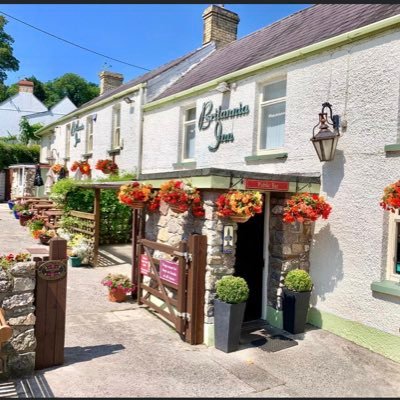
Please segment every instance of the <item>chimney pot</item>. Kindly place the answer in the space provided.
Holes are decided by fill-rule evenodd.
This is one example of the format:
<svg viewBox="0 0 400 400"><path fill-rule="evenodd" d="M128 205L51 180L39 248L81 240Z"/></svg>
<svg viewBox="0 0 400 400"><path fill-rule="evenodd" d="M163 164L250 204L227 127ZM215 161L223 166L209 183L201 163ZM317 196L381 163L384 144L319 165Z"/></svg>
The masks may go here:
<svg viewBox="0 0 400 400"><path fill-rule="evenodd" d="M33 93L34 87L34 83L30 81L26 80L21 80L18 82L19 92Z"/></svg>
<svg viewBox="0 0 400 400"><path fill-rule="evenodd" d="M100 79L100 95L101 95L105 92L118 87L122 85L123 81L124 78L122 74L109 71L101 71L99 75Z"/></svg>
<svg viewBox="0 0 400 400"><path fill-rule="evenodd" d="M237 40L237 29L239 21L239 15L218 5L210 5L203 13L203 46L213 41L215 42L217 48L222 47L231 42Z"/></svg>

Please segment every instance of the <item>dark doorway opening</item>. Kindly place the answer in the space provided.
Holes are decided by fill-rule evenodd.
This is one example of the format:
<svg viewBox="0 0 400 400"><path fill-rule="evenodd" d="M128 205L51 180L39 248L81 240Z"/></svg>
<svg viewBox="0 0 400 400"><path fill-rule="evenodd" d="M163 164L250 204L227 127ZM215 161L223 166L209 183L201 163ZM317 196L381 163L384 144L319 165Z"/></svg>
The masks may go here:
<svg viewBox="0 0 400 400"><path fill-rule="evenodd" d="M245 223L238 223L236 250L235 272L234 276L239 276L245 279L248 284L250 291L246 306L244 321L251 321L261 318L262 310L262 290L264 263L264 219L265 205L264 210L261 214L257 214Z"/></svg>

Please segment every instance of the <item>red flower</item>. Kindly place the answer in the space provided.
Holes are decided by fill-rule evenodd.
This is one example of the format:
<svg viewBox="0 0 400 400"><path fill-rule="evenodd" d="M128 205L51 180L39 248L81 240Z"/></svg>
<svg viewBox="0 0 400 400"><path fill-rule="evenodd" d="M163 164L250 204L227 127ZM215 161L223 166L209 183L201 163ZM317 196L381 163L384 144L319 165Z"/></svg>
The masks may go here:
<svg viewBox="0 0 400 400"><path fill-rule="evenodd" d="M98 160L96 164L95 169L101 170L104 174L113 174L118 172L118 165L114 162L111 160L105 159L107 160Z"/></svg>

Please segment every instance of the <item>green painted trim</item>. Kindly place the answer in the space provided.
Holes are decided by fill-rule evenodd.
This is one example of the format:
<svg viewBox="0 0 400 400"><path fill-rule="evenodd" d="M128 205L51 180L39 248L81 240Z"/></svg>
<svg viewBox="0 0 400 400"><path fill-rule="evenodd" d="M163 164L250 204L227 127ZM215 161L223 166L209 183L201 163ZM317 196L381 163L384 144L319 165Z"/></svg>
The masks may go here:
<svg viewBox="0 0 400 400"><path fill-rule="evenodd" d="M385 281L381 281L373 282L371 286L372 291L377 292L378 292L390 295L400 297L400 283L392 281L386 280Z"/></svg>
<svg viewBox="0 0 400 400"><path fill-rule="evenodd" d="M190 161L186 162L182 162L174 163L172 164L173 168L186 168L195 169L197 164L196 163L195 161Z"/></svg>
<svg viewBox="0 0 400 400"><path fill-rule="evenodd" d="M267 161L275 159L281 159L289 157L287 152L280 152L282 153L268 154L257 155L247 156L245 157L245 161L246 163L251 162L263 161Z"/></svg>
<svg viewBox="0 0 400 400"><path fill-rule="evenodd" d="M117 148L115 149L111 149L107 150L107 153L110 155L119 155L122 149L121 148Z"/></svg>
<svg viewBox="0 0 400 400"><path fill-rule="evenodd" d="M396 336L362 324L358 322L353 321L342 318L324 311L317 310L316 308L310 308L308 315L308 322L311 324L336 334L372 351L382 355L397 362L400 362L400 336Z"/></svg>
<svg viewBox="0 0 400 400"><path fill-rule="evenodd" d="M400 14L368 25L305 47L253 65L225 75L210 81L164 98L146 104L143 108L144 111L149 111L180 99L194 96L215 88L218 84L224 81L228 83L231 81L242 79L260 72L266 69L277 66L284 63L293 62L294 60L303 59L314 53L318 52L359 40L365 37L374 35L384 30L397 26L400 22Z"/></svg>
<svg viewBox="0 0 400 400"><path fill-rule="evenodd" d="M283 312L277 310L270 306L267 306L267 322L271 325L280 329L283 329Z"/></svg>
<svg viewBox="0 0 400 400"><path fill-rule="evenodd" d="M146 83L141 83L125 90L115 95L99 101L93 104L83 108L79 108L76 110L66 115L47 125L35 132L35 134L41 136L54 127L64 122L71 120L76 116L80 117L89 111L112 102L117 99L127 95L128 94L136 91L143 87L146 87Z"/></svg>
<svg viewBox="0 0 400 400"><path fill-rule="evenodd" d="M400 151L400 144L388 144L390 145L385 145L384 147L384 151L387 152L391 152Z"/></svg>

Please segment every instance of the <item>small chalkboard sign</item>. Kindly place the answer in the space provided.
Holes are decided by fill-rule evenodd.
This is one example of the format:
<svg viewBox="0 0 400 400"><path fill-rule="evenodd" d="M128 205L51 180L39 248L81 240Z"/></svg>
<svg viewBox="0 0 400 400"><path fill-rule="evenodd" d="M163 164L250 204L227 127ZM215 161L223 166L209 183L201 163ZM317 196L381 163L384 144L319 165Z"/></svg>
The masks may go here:
<svg viewBox="0 0 400 400"><path fill-rule="evenodd" d="M49 280L53 281L61 279L65 277L67 272L66 265L66 260L51 260L43 263L38 267L37 271L39 277L45 280Z"/></svg>

